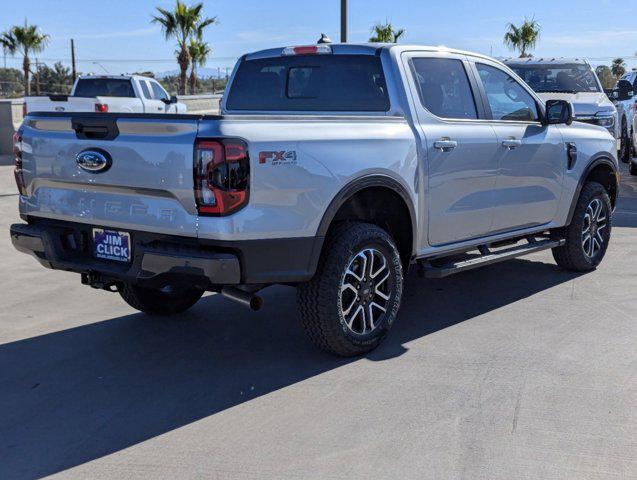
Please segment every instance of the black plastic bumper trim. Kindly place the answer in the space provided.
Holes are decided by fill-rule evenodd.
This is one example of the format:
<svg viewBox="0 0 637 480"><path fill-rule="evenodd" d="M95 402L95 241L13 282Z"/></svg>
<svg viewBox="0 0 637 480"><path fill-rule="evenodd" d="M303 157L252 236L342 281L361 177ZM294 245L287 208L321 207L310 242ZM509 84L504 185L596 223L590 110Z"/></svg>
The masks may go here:
<svg viewBox="0 0 637 480"><path fill-rule="evenodd" d="M208 278L211 283L234 284L240 283L240 269L239 262L236 256L223 253L215 254L213 258L206 256L184 256L161 252L145 251L142 258L141 269L137 276L142 279L164 274L186 275L193 276L202 276Z"/></svg>
<svg viewBox="0 0 637 480"><path fill-rule="evenodd" d="M177 236L141 231L129 230L133 247L132 264L121 264L93 258L90 248L90 232L93 227L110 228L104 225L94 225L33 217L26 217L27 224L15 224L11 226L11 236L16 249L33 255L45 266L49 268L85 273L92 271L111 277L145 281L164 275L190 276L208 280L216 285L296 283L310 280L316 271L324 240L324 236L230 241ZM64 240L70 236L78 246L76 251L70 251Z"/></svg>
<svg viewBox="0 0 637 480"><path fill-rule="evenodd" d="M33 255L42 265L48 268L83 273L97 273L108 278L151 284L157 284L171 280L188 281L202 286L215 285L232 285L240 283L241 273L239 261L235 254L221 252L200 251L192 247L186 247L176 250L168 245L151 248L138 243L134 245L134 256L131 264L120 264L93 258L86 250L81 248L81 241L75 238L76 231L61 224L52 228L36 224L13 224L10 228L11 239L14 246L19 251ZM65 237L75 248L68 246L64 248L62 241Z"/></svg>

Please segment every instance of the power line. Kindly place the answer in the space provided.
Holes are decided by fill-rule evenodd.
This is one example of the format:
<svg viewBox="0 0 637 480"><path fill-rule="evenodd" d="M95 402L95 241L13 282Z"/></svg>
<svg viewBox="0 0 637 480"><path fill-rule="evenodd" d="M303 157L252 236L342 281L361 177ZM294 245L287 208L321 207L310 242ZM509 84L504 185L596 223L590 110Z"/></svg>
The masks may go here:
<svg viewBox="0 0 637 480"><path fill-rule="evenodd" d="M139 63L154 62L176 62L176 57L172 58L166 59L103 59L98 58L94 59L76 59L76 62L114 62L118 63L133 62ZM215 60L223 61L236 60L240 57L211 57L208 61L217 61ZM68 58L48 58L44 57L39 59L42 61L68 61ZM13 57L8 60L22 61L18 58Z"/></svg>

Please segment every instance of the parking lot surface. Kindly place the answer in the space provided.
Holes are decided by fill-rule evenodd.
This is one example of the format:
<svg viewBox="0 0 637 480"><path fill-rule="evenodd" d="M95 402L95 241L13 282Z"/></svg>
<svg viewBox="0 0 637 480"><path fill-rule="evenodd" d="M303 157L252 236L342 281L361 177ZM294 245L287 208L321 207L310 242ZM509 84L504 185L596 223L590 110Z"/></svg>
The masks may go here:
<svg viewBox="0 0 637 480"><path fill-rule="evenodd" d="M216 295L205 296L193 309L175 320L137 314L116 295L82 286L76 274L44 270L34 259L12 250L7 227L18 219L11 167L0 167L0 422L0 479L32 478L55 474L65 478L165 478L188 477L228 479L592 479L637 478L637 177L629 177L623 165L624 176L611 244L605 260L598 270L581 276L558 269L548 252L434 281L409 275L402 311L386 343L366 358L342 360L322 354L306 342L297 323L293 287L273 287L264 291L264 308L255 314Z"/></svg>

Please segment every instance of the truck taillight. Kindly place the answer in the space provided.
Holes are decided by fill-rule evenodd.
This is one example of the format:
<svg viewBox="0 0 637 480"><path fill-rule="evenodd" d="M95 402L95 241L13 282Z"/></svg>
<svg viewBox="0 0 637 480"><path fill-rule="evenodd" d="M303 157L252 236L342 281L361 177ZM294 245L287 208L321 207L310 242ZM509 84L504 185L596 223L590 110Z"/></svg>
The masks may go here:
<svg viewBox="0 0 637 480"><path fill-rule="evenodd" d="M198 139L195 144L194 157L194 180L195 196L198 212L203 215L227 215L235 212L247 204L249 196L249 173L250 167L247 146L244 141L237 139Z"/></svg>
<svg viewBox="0 0 637 480"><path fill-rule="evenodd" d="M107 113L108 111L108 104L96 103L95 104L95 112L100 113Z"/></svg>
<svg viewBox="0 0 637 480"><path fill-rule="evenodd" d="M22 154L22 132L19 130L13 134L13 152L15 165L14 174L15 179L17 187L19 194L23 196L27 194L26 189L26 185L24 181L23 173Z"/></svg>

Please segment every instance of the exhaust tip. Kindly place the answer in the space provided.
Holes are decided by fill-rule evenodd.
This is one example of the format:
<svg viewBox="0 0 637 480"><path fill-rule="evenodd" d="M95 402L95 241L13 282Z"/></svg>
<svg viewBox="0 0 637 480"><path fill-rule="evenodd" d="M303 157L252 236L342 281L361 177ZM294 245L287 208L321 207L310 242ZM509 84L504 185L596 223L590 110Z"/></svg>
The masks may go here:
<svg viewBox="0 0 637 480"><path fill-rule="evenodd" d="M250 300L249 305L249 306L253 311L257 311L260 310L263 304L263 299L259 296L255 295L254 294Z"/></svg>
<svg viewBox="0 0 637 480"><path fill-rule="evenodd" d="M263 303L263 299L255 294L239 289L235 287L223 287L220 293L225 297L235 302L248 307L249 308L254 311L258 311L262 307Z"/></svg>

